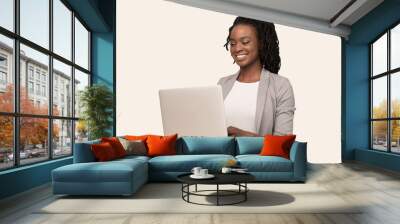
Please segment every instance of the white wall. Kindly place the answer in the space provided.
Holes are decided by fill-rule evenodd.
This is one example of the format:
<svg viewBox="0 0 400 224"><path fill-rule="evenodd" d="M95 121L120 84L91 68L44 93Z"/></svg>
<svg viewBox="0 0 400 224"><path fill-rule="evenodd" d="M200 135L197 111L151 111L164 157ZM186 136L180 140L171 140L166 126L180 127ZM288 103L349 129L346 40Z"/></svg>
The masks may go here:
<svg viewBox="0 0 400 224"><path fill-rule="evenodd" d="M117 135L150 133L157 134L163 134L161 116L159 107L158 94L158 89L195 86L214 85L220 77L232 74L239 69L223 46L227 37L228 31L236 16L230 15L194 8L160 0L137 1L125 0L117 0ZM319 163L333 163L340 162L340 76L341 72L340 39L336 37L299 29L276 25L280 46L282 65L280 74L289 78L295 91L296 105L294 132L298 136L296 140L308 142L308 158L310 162Z"/></svg>

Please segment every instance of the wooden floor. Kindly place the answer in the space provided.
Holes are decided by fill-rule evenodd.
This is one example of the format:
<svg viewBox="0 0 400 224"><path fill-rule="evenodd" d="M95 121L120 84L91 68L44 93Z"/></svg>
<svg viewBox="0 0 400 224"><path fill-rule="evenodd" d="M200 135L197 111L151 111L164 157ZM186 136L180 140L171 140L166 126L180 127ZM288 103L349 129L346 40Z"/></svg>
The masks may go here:
<svg viewBox="0 0 400 224"><path fill-rule="evenodd" d="M349 203L356 202L362 202L368 206L363 208L361 213L353 214L242 214L129 214L34 214L35 209L53 200L49 184L0 202L0 223L25 223L29 224L72 223L76 224L81 223L87 224L91 223L120 224L155 224L159 223L166 224L176 224L183 223L214 224L227 223L231 224L244 223L248 224L257 223L302 223L306 224L319 223L359 223L400 224L400 174L391 172L357 163L346 163L344 164L320 165L311 165L308 174L308 182L318 184L333 192Z"/></svg>

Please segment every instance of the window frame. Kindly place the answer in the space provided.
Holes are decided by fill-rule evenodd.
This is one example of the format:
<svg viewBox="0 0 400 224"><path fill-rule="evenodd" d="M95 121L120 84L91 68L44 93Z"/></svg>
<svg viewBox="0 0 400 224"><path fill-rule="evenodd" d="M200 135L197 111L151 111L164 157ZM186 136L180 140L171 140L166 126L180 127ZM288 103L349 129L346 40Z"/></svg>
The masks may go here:
<svg viewBox="0 0 400 224"><path fill-rule="evenodd" d="M400 117L392 117L392 102L391 93L392 89L391 82L392 76L399 72L400 72L400 67L391 69L391 50L392 52L391 43L391 30L396 27L400 25L400 21L397 21L380 34L368 44L369 50L369 107L369 149L375 151L389 153L398 155L400 152L393 152L392 149L392 121L400 120ZM373 80L383 77L387 77L386 83L387 91L386 95L387 99L387 104L386 106L387 114L386 118L373 118ZM386 71L382 73L374 75L373 72L373 44L386 34L387 36L387 53L387 60ZM372 125L374 121L386 121L387 130L386 131L387 138L386 139L386 151L381 150L374 148L373 135L373 125Z"/></svg>
<svg viewBox="0 0 400 224"><path fill-rule="evenodd" d="M91 51L92 47L91 42L92 31L78 14L72 8L65 0L59 0L67 9L71 11L71 16L70 20L71 24L71 58L68 59L54 52L53 45L54 41L53 36L54 29L53 28L54 21L53 12L53 0L48 0L49 4L49 48L47 49L20 35L20 0L13 0L14 19L14 30L12 31L0 26L0 35L13 39L13 62L11 71L14 81L14 91L13 96L14 108L13 112L4 112L0 111L0 115L5 117L10 116L13 120L13 153L14 157L13 166L10 167L0 168L0 172L25 166L27 166L52 160L73 156L74 152L75 134L75 124L80 118L75 116L75 108L72 107L70 116L59 116L53 115L53 99L54 95L53 84L53 59L72 67L71 68L71 83L75 83L75 69L76 69L88 75L89 81L88 86L92 86ZM48 111L46 115L21 113L20 108L20 58L20 43L48 56L49 60L48 66L47 83L45 89L45 95L48 96ZM47 119L48 125L47 147L48 153L47 158L36 162L21 164L20 157L20 119L25 117L28 118L43 118ZM54 150L53 143L53 122L57 120L62 120L71 121L71 153L67 155L57 156L53 155ZM88 70L75 63L75 18L81 23L88 32ZM39 73L39 79L36 83L36 68L33 71L33 78L32 80L28 71L26 75L26 82L33 81L34 85L42 82L41 76L42 72ZM71 89L72 97L71 102L74 106L75 100L75 85L72 85ZM27 72L31 66L27 64ZM37 95L42 97L42 94Z"/></svg>

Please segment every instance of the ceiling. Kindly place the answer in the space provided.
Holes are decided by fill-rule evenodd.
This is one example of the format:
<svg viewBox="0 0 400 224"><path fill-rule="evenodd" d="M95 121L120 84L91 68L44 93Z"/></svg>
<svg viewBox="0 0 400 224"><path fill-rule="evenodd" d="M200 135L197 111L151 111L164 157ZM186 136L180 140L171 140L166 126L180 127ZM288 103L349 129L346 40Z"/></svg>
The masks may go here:
<svg viewBox="0 0 400 224"><path fill-rule="evenodd" d="M257 19L272 22L283 25L335 35L347 38L351 31L351 25L353 24L381 3L384 0L200 0L166 0L169 1L195 7L229 14Z"/></svg>

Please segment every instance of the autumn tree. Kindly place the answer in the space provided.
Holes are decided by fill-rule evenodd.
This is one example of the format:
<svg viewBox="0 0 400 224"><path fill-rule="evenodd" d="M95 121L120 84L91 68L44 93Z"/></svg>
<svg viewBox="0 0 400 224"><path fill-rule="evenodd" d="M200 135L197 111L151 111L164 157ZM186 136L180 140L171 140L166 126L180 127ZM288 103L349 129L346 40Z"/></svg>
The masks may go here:
<svg viewBox="0 0 400 224"><path fill-rule="evenodd" d="M373 127L374 140L376 138L382 139L382 138L386 139L387 133L387 121L375 121ZM387 102L388 101L384 100L380 102L378 106L374 107L373 108L373 118L386 118L388 117L387 106ZM400 122L396 120L395 120L391 122L392 134L392 142L395 142L399 140L400 136ZM392 99L391 110L391 117L399 118L400 116L400 100L398 99L394 99L393 101Z"/></svg>
<svg viewBox="0 0 400 224"><path fill-rule="evenodd" d="M40 144L44 145L47 143L48 135L48 118L43 118L21 117L20 120L20 134L19 138L20 142L20 149L24 149L26 145L35 145ZM11 116L0 116L0 124L2 128L0 130L0 146L4 148L12 148L13 144L13 120ZM34 103L29 99L29 95L24 87L20 87L20 107L21 113L26 114L37 114L46 115L48 110L47 106L34 105ZM13 85L8 85L5 93L0 93L0 111L7 112L13 112L14 103L13 92ZM59 137L59 128L55 125L53 129L53 138ZM57 110L56 113L60 113Z"/></svg>

